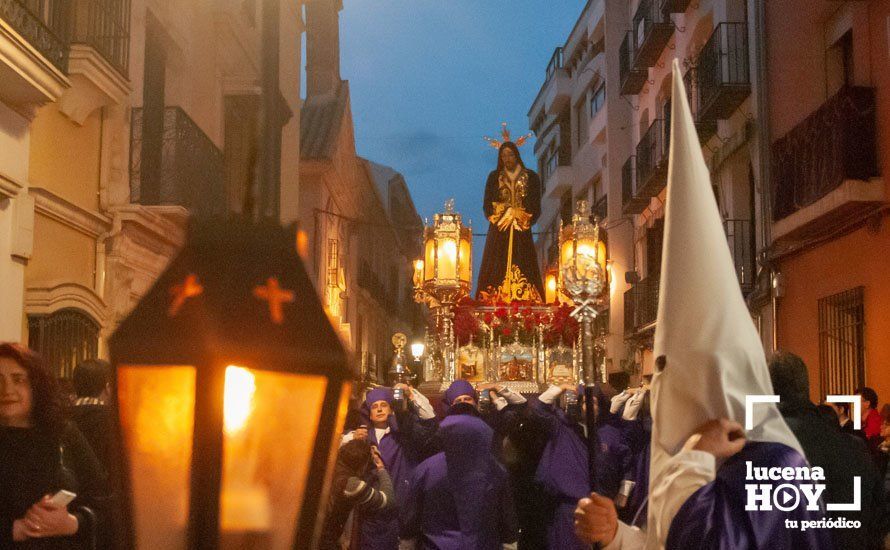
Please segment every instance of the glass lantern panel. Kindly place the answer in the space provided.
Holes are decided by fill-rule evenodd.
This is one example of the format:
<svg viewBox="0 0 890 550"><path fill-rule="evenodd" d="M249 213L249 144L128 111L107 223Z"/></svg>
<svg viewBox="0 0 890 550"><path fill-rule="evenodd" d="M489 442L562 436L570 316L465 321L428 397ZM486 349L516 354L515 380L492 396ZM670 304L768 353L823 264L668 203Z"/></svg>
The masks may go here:
<svg viewBox="0 0 890 550"><path fill-rule="evenodd" d="M424 281L430 281L435 279L435 238L427 238L425 245L424 276Z"/></svg>
<svg viewBox="0 0 890 550"><path fill-rule="evenodd" d="M467 284L470 284L472 279L472 270L471 247L470 239L462 239L460 243L460 277L461 281Z"/></svg>
<svg viewBox="0 0 890 550"><path fill-rule="evenodd" d="M561 244L560 261L560 270L563 270L573 265L574 257L574 243L573 239L567 239Z"/></svg>
<svg viewBox="0 0 890 550"><path fill-rule="evenodd" d="M437 279L451 281L457 279L457 262L458 246L455 237L451 236L437 239L438 268L437 273Z"/></svg>
<svg viewBox="0 0 890 550"><path fill-rule="evenodd" d="M604 272L607 267L607 254L606 245L603 240L598 241L597 254L597 260Z"/></svg>
<svg viewBox="0 0 890 550"><path fill-rule="evenodd" d="M222 488L220 496L220 546L223 550L246 548L291 549L319 427L319 420L327 386L327 378L265 371L230 366L226 368L224 399L224 442Z"/></svg>
<svg viewBox="0 0 890 550"><path fill-rule="evenodd" d="M193 438L196 376L195 369L190 366L127 366L118 367L118 391L120 418L129 460L129 475L133 500L135 539L137 548L182 548L186 547L190 486L190 470Z"/></svg>

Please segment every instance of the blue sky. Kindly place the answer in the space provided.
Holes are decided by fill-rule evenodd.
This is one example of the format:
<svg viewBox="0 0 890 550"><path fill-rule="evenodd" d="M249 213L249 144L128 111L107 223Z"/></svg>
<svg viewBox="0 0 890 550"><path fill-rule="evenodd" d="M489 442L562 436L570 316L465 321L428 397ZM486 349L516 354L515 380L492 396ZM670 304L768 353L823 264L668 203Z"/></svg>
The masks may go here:
<svg viewBox="0 0 890 550"><path fill-rule="evenodd" d="M441 209L446 198L456 198L456 209L473 222L474 232L483 233L488 229L481 207L485 178L496 162L496 152L481 139L483 135L495 136L502 121L507 121L515 137L529 131L526 114L543 81L545 69L555 47L564 43L584 5L584 0L345 0L341 17L341 77L349 80L358 154L394 168L405 176L420 215L425 219ZM474 240L474 261L477 267L481 259L484 237ZM526 165L535 166L531 142L521 150Z"/></svg>

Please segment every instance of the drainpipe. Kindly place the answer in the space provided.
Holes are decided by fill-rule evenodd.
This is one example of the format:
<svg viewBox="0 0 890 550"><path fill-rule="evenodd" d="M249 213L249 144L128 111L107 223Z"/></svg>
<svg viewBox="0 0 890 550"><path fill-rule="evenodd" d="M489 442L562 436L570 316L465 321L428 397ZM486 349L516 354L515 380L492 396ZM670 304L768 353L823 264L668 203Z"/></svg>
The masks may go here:
<svg viewBox="0 0 890 550"><path fill-rule="evenodd" d="M777 350L777 318L778 306L774 278L780 276L768 260L767 252L771 243L771 205L770 170L771 138L768 100L769 96L766 78L767 54L767 47L765 25L765 0L753 0L751 4L753 13L752 17L754 37L753 44L756 69L753 73L754 86L756 101L756 117L758 121L758 164L760 191L760 214L761 240L758 252L760 264L764 267L769 267L770 295L772 315L771 332L772 351Z"/></svg>

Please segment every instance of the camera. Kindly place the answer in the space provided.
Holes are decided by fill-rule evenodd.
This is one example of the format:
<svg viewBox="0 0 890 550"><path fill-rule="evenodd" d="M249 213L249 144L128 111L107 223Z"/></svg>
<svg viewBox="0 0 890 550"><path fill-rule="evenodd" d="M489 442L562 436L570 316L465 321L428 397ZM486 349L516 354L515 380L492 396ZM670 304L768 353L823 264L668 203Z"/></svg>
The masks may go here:
<svg viewBox="0 0 890 550"><path fill-rule="evenodd" d="M581 421L582 417L581 404L578 392L573 390L567 390L564 394L563 408L568 417L575 421Z"/></svg>
<svg viewBox="0 0 890 550"><path fill-rule="evenodd" d="M399 411L403 411L407 410L408 401L406 393L404 388L399 387L393 389L393 409Z"/></svg>
<svg viewBox="0 0 890 550"><path fill-rule="evenodd" d="M485 413L490 410L492 405L492 401L491 397L490 390L486 389L477 390L477 404L479 412Z"/></svg>

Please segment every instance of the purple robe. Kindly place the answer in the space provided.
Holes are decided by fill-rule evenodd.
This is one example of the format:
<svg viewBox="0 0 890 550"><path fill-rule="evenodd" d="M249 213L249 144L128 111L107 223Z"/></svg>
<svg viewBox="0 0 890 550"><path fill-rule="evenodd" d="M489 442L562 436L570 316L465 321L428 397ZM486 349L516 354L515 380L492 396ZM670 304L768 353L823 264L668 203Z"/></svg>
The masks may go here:
<svg viewBox="0 0 890 550"><path fill-rule="evenodd" d="M821 519L825 514L821 511L807 511L803 494L797 508L791 511L746 511L746 461L751 461L754 466L806 466L807 462L799 453L787 446L776 443L748 442L742 451L731 457L718 469L716 479L697 490L682 506L672 521L666 543L666 549L702 549L725 550L735 549L804 550L834 549L829 529L812 529L786 528L785 519L800 521ZM781 480L771 482L751 481L747 483L797 484L801 482Z"/></svg>
<svg viewBox="0 0 890 550"><path fill-rule="evenodd" d="M574 534L574 511L580 499L588 496L591 487L589 475L587 442L580 425L567 416L561 408L537 403L537 410L550 418L549 437L537 468L535 479L555 500L555 511L547 529L548 549L589 549ZM630 454L621 431L609 423L603 423L597 430L600 451L596 458L596 480L600 492L611 499L616 496L628 464Z"/></svg>
<svg viewBox="0 0 890 550"><path fill-rule="evenodd" d="M455 550L500 550L502 544L516 542L517 532L512 497L506 472L496 461L490 450L493 432L480 418L466 415L454 415L443 420L439 431L444 451L424 461L415 470L407 496L401 508L402 539L415 539L418 549Z"/></svg>

